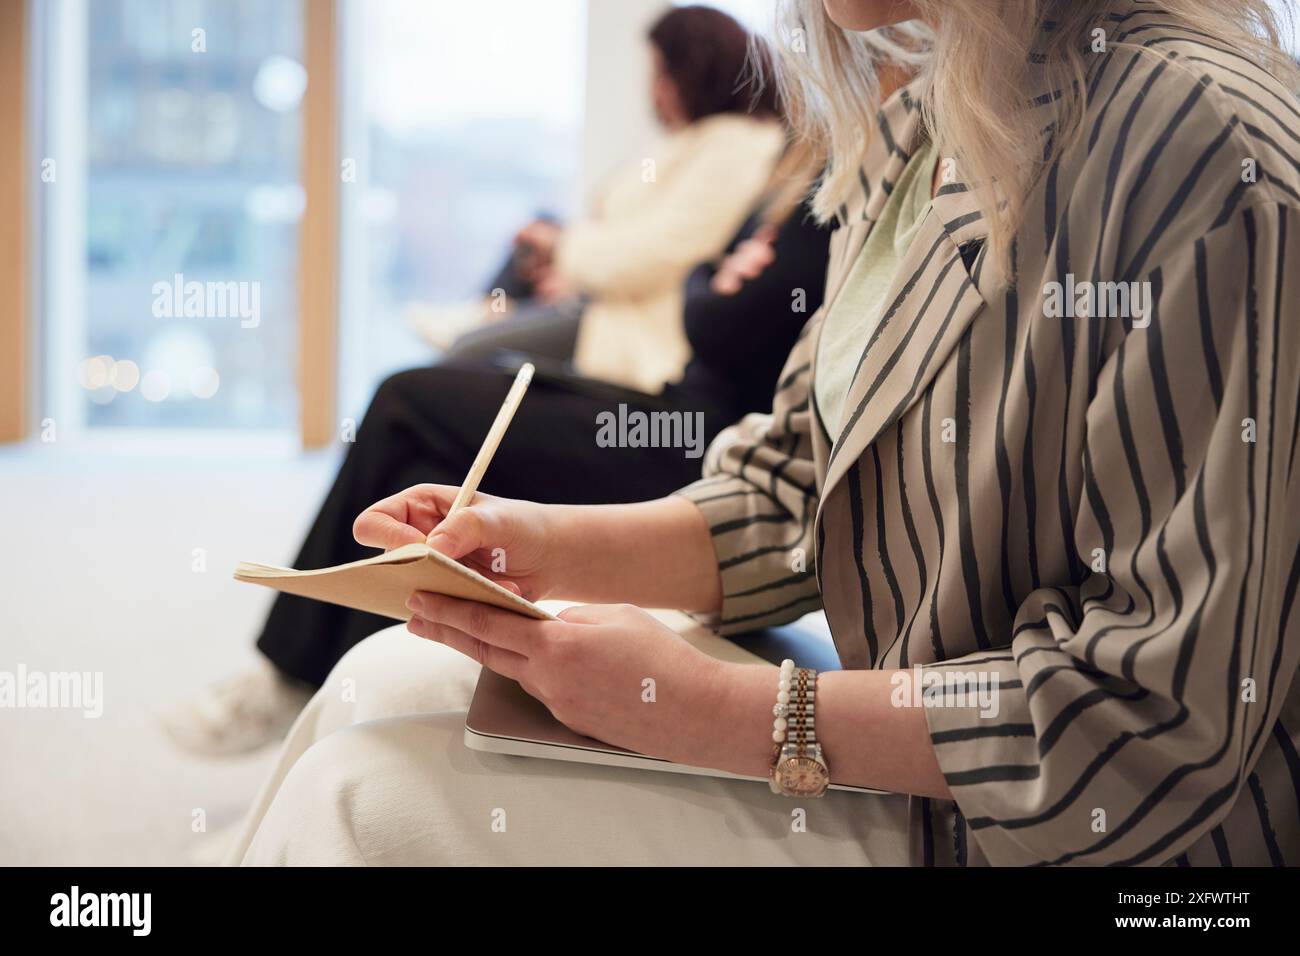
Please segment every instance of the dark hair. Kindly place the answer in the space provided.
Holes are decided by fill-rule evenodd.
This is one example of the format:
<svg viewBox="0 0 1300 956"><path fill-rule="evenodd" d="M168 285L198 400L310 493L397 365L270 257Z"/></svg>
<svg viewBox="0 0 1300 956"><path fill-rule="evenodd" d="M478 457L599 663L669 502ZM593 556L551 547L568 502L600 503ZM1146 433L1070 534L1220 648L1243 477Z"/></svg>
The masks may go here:
<svg viewBox="0 0 1300 956"><path fill-rule="evenodd" d="M722 11L705 6L694 5L674 8L658 19L648 32L649 39L662 55L667 73L676 86L688 118L693 122L711 115L730 112L763 116L777 115L779 111L775 91L770 83L762 83L760 78L768 74L766 62L750 64L751 38L747 30L733 18ZM767 60L766 47L756 39L751 53L760 60Z"/></svg>

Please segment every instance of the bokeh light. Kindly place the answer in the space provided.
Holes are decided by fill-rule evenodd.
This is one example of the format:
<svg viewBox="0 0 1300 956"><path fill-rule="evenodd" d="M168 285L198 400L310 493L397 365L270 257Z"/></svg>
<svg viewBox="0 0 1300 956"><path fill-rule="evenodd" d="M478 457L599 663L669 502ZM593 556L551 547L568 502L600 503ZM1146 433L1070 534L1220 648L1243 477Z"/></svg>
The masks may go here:
<svg viewBox="0 0 1300 956"><path fill-rule="evenodd" d="M192 372L190 378L190 391L196 397L202 399L212 398L218 391L220 383L219 373L212 367L198 367Z"/></svg>
<svg viewBox="0 0 1300 956"><path fill-rule="evenodd" d="M253 82L254 97L261 105L270 110L281 113L289 112L297 108L306 90L307 76L305 68L298 62L288 57L278 54L267 57L259 66Z"/></svg>
<svg viewBox="0 0 1300 956"><path fill-rule="evenodd" d="M114 389L121 392L128 392L134 389L140 380L140 371L135 362L128 360L119 360L113 363L108 380Z"/></svg>
<svg viewBox="0 0 1300 956"><path fill-rule="evenodd" d="M153 369L145 374L140 386L142 396L147 400L153 402L161 402L167 398L171 390L171 380L167 372L160 369Z"/></svg>
<svg viewBox="0 0 1300 956"><path fill-rule="evenodd" d="M83 388L94 391L108 385L114 361L112 357L107 355L100 355L83 360L80 364L78 370L78 381Z"/></svg>

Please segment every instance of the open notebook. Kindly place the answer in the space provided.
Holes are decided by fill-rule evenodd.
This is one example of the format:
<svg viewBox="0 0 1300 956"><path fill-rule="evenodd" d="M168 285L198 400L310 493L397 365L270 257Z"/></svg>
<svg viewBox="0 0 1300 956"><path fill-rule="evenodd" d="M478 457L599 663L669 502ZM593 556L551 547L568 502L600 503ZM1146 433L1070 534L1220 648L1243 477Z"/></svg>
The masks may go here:
<svg viewBox="0 0 1300 956"><path fill-rule="evenodd" d="M282 592L323 601L406 621L412 616L405 603L414 591L423 590L481 602L538 619L551 619L553 615L473 570L421 543L413 543L367 559L320 570L297 570L248 562L240 563L233 574L237 580L260 584Z"/></svg>

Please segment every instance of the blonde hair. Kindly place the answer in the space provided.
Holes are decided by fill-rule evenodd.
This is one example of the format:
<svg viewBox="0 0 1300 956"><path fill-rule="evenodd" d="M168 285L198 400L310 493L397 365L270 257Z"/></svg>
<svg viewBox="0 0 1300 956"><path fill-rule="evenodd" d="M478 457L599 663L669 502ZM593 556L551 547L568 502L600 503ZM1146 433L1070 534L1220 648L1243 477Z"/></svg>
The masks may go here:
<svg viewBox="0 0 1300 956"><path fill-rule="evenodd" d="M811 194L819 169L810 144L802 140L796 140L789 144L773 169L766 188L761 206L761 223L780 227Z"/></svg>
<svg viewBox="0 0 1300 956"><path fill-rule="evenodd" d="M857 186L858 172L880 103L879 70L893 66L914 69L925 78L922 105L925 126L943 156L955 158L963 179L974 189L989 226L989 252L1009 277L1010 246L1021 221L1025 199L1036 177L1077 135L1085 95L1086 43L1093 28L1106 26L1104 17L1130 5L1124 0L911 0L919 19L869 32L845 31L831 22L819 0L780 0L775 36L777 83L796 134L828 161L812 205L816 217L828 222ZM1292 22L1290 0L1163 0L1156 11L1254 60L1294 91L1300 84L1300 72L1279 41L1281 21ZM1031 69L1043 71L1035 86L1062 92L1053 105L1056 130L1053 153L1043 156L1041 130L1049 121L1041 111L1032 112L1028 94ZM1163 54L1134 43L1114 43L1107 29L1108 47L1125 46L1163 58ZM1047 56L1042 66L1031 66L1031 48L1045 35L1045 45L1033 51ZM1042 33L1043 21L1054 21L1051 32Z"/></svg>

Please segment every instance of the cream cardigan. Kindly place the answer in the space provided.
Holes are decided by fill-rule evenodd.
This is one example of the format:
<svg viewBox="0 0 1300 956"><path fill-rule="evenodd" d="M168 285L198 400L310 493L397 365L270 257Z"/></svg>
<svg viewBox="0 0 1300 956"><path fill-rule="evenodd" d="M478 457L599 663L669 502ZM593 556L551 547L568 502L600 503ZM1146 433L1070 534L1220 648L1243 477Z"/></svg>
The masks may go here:
<svg viewBox="0 0 1300 956"><path fill-rule="evenodd" d="M594 298L583 316L574 361L581 373L651 393L680 376L690 355L682 321L684 279L695 265L719 256L759 199L783 145L783 132L778 123L732 114L720 114L701 120L664 138L656 148L606 188L591 218L566 227L556 251L558 272Z"/></svg>

